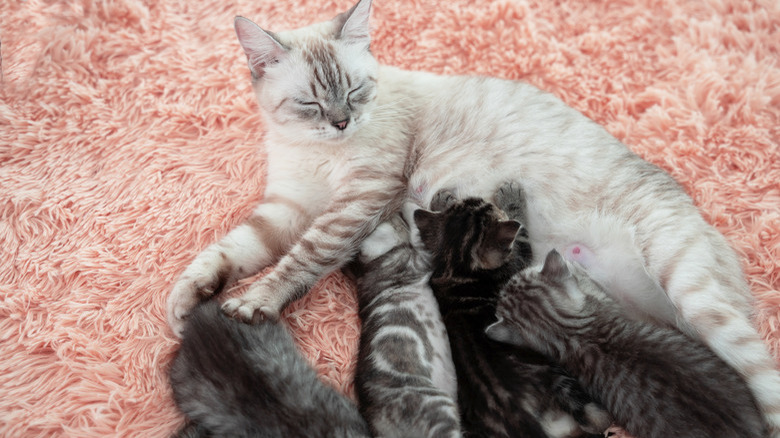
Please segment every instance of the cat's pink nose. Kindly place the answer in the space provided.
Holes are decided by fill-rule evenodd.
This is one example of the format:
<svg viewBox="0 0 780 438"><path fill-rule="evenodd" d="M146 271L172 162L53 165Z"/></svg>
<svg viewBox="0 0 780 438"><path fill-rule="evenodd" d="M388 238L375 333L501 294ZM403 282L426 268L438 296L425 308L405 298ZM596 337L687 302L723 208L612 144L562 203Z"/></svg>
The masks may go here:
<svg viewBox="0 0 780 438"><path fill-rule="evenodd" d="M347 119L344 120L335 122L332 122L332 125L340 130L344 130L347 127L349 120Z"/></svg>

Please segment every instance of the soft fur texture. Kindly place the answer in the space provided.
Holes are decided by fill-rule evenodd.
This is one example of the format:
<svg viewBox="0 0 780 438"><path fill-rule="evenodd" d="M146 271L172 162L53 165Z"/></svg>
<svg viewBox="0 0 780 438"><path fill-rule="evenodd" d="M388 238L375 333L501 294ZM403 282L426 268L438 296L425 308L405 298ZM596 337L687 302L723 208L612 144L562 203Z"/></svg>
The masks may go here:
<svg viewBox="0 0 780 438"><path fill-rule="evenodd" d="M397 215L381 225L361 243L360 250L349 270L356 276L360 321L362 329L356 369L355 387L359 406L374 435L382 437L461 438L461 427L457 404L457 383L447 332L441 319L437 302L429 285L431 267L428 253L422 249L413 224L412 209L416 206L404 210L405 216Z"/></svg>
<svg viewBox="0 0 780 438"><path fill-rule="evenodd" d="M250 88L245 59L233 32L233 17L240 14L283 30L326 19L352 5L352 1L303 0L295 3L256 1L139 2L134 0L55 2L2 0L0 34L3 80L0 90L0 243L0 436L166 436L183 422L173 404L165 373L178 343L165 323L165 300L175 278L199 251L242 221L257 203L264 184L261 123ZM780 114L780 4L747 0L599 2L489 1L377 0L373 6L373 52L382 63L414 69L523 79L555 94L601 124L640 155L672 173L695 199L705 218L721 231L741 255L750 285L758 300L757 324L777 357L780 346ZM324 379L350 394L358 334L354 289L338 273L323 281L313 292L284 312L300 346Z"/></svg>
<svg viewBox="0 0 780 438"><path fill-rule="evenodd" d="M298 351L287 327L281 322L264 321L254 325L246 324L223 314L220 303L211 300L197 306L188 319L181 345L170 368L170 382L177 406L192 422L177 438L185 438L193 427L202 429L202 438L221 437L247 438L276 437L371 438L369 427L354 402L330 386L322 383L307 361Z"/></svg>

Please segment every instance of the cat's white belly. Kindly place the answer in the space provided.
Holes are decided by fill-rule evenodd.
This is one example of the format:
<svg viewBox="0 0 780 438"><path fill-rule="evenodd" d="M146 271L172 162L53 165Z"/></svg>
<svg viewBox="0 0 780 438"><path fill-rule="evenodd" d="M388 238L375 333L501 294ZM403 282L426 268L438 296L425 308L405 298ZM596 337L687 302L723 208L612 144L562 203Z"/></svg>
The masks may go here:
<svg viewBox="0 0 780 438"><path fill-rule="evenodd" d="M427 208L437 191L444 188L454 191L459 198L475 196L490 200L499 186L509 180L519 181L526 192L528 205L527 227L534 255L534 264L542 263L548 252L555 249L563 254L568 247L577 244L584 245L596 255L586 268L591 276L605 287L630 315L644 318L648 316L676 325L676 310L662 289L646 271L645 262L637 246L633 227L617 212L606 211L602 208L604 193L597 189L598 174L608 167L604 162L590 158L606 149L623 148L616 140L604 137L606 146L595 143L557 144L554 153L542 142L525 142L521 148L503 144L455 148L444 145L440 148L453 153L439 155L433 160L421 164L409 180L409 198L422 208ZM477 155L462 152L481 148L485 153ZM572 156L580 158L571 161Z"/></svg>
<svg viewBox="0 0 780 438"><path fill-rule="evenodd" d="M557 202L561 198L534 190L535 183L520 176L519 181L523 184L528 196L527 226L534 256L534 264L541 264L548 253L554 249L563 254L572 245L580 244L591 250L596 256L584 267L592 278L604 286L617 301L621 303L630 316L645 319L651 317L673 325L677 324L675 308L662 289L647 273L641 256L636 249L631 228L616 216L585 208L573 209L565 203ZM506 173L497 172L479 180L467 177L452 181L440 182L432 180L422 172L410 180L410 198L422 208L427 208L434 194L441 188L455 189L459 198L474 196L490 199L498 186L507 180Z"/></svg>

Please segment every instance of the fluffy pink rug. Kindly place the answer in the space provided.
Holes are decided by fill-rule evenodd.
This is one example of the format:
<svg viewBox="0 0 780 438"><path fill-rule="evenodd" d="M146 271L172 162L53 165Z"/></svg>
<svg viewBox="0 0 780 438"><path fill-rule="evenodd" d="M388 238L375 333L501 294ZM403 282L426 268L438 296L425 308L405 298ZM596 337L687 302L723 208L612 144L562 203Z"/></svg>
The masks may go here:
<svg viewBox="0 0 780 438"><path fill-rule="evenodd" d="M350 6L352 0L226 0L76 0L68 2L0 0L3 81L0 90L0 436L127 436L164 437L183 421L172 402L165 372L177 344L164 319L164 302L174 280L197 252L243 220L258 200L264 184L263 127L250 91L249 73L231 25L234 15L246 15L273 31L325 19ZM739 253L758 303L757 322L776 356L780 348L780 2L749 0L544 1L540 0L374 0L374 53L384 63L443 73L483 74L525 80L556 94L601 124L641 155L672 173L694 197L704 216L724 233ZM285 314L301 346L326 381L350 393L358 333L354 291L342 275L333 275Z"/></svg>

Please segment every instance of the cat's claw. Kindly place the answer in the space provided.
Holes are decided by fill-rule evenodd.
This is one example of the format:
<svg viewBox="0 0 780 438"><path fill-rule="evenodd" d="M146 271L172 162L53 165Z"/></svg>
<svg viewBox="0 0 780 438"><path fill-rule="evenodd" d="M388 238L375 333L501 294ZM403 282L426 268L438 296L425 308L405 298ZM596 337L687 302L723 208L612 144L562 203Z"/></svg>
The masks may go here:
<svg viewBox="0 0 780 438"><path fill-rule="evenodd" d="M225 301L222 306L223 312L229 316L249 324L258 324L263 321L275 321L279 319L279 310L269 305L263 305L254 300L248 300L243 297L238 298L232 298Z"/></svg>

